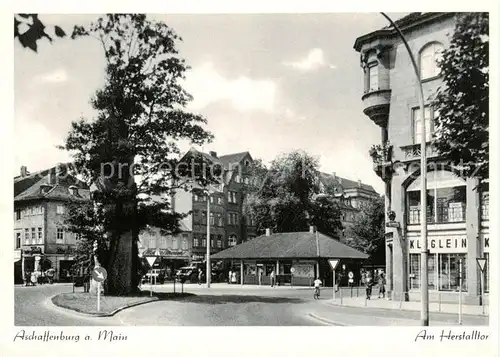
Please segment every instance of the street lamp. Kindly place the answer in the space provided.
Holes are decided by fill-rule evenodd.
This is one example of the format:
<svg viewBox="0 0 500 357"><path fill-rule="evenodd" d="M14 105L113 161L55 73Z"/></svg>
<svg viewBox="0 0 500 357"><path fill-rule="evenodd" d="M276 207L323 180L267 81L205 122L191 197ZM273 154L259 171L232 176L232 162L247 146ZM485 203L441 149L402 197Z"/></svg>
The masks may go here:
<svg viewBox="0 0 500 357"><path fill-rule="evenodd" d="M429 326L429 305L428 282L428 273L427 258L428 254L427 235L427 198L426 194L427 188L426 141L425 112L423 89L420 77L418 66L406 39L399 28L389 16L382 12L380 13L389 21L396 31L404 44L412 63L417 81L419 97L421 117L421 158L420 162L421 170L421 245L421 318L421 326Z"/></svg>

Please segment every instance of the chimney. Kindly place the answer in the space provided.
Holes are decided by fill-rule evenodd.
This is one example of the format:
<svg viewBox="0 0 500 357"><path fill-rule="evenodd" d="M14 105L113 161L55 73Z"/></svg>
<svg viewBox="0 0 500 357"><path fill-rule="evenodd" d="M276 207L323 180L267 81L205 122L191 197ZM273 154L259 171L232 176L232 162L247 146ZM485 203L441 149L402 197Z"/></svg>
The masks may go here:
<svg viewBox="0 0 500 357"><path fill-rule="evenodd" d="M20 171L21 178L22 177L26 177L28 174L27 167L25 166L21 166Z"/></svg>
<svg viewBox="0 0 500 357"><path fill-rule="evenodd" d="M314 234L315 232L315 226L311 225L310 227L309 225L309 233Z"/></svg>
<svg viewBox="0 0 500 357"><path fill-rule="evenodd" d="M332 175L335 180L336 177L336 172L333 172Z"/></svg>
<svg viewBox="0 0 500 357"><path fill-rule="evenodd" d="M215 157L213 158L217 158L217 152L213 151L209 151L210 156Z"/></svg>
<svg viewBox="0 0 500 357"><path fill-rule="evenodd" d="M361 188L361 180L358 180L358 187Z"/></svg>
<svg viewBox="0 0 500 357"><path fill-rule="evenodd" d="M70 194L74 196L78 196L78 187L73 185L69 187Z"/></svg>
<svg viewBox="0 0 500 357"><path fill-rule="evenodd" d="M265 234L266 236L270 236L271 235L271 231L270 228L266 228Z"/></svg>

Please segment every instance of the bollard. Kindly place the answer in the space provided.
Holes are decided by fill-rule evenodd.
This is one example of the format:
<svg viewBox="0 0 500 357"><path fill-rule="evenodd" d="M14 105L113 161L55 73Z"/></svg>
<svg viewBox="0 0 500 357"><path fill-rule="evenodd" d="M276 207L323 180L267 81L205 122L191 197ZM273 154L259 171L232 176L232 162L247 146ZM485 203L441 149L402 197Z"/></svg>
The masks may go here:
<svg viewBox="0 0 500 357"><path fill-rule="evenodd" d="M441 292L438 292L438 311L441 312Z"/></svg>

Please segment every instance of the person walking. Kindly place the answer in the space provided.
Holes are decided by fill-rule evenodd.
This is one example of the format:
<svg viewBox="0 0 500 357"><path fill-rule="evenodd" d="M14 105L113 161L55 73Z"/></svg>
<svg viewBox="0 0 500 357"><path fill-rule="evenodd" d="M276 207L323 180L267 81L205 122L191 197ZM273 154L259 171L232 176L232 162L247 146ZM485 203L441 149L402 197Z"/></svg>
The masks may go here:
<svg viewBox="0 0 500 357"><path fill-rule="evenodd" d="M201 269L199 269L198 276L198 284L201 285L202 281L203 273Z"/></svg>
<svg viewBox="0 0 500 357"><path fill-rule="evenodd" d="M228 284L231 284L232 276L232 269L229 270L228 280Z"/></svg>
<svg viewBox="0 0 500 357"><path fill-rule="evenodd" d="M383 271L380 271L378 279L379 290L379 294L378 298L385 298L385 290L386 280L385 275Z"/></svg>
<svg viewBox="0 0 500 357"><path fill-rule="evenodd" d="M237 279L236 272L233 271L232 273L231 280L232 283L235 284L237 283Z"/></svg>
<svg viewBox="0 0 500 357"><path fill-rule="evenodd" d="M270 275L270 279L271 287L274 287L275 285L275 273L274 269L273 269Z"/></svg>
<svg viewBox="0 0 500 357"><path fill-rule="evenodd" d="M371 274L369 271L366 275L365 281L366 295L366 299L370 301L372 289L372 279Z"/></svg>

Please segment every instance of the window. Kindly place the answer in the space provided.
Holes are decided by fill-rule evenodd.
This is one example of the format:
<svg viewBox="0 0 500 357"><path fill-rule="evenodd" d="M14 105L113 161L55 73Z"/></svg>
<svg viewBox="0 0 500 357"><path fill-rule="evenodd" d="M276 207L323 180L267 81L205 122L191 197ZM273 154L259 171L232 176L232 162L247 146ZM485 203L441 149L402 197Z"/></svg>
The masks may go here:
<svg viewBox="0 0 500 357"><path fill-rule="evenodd" d="M16 232L16 248L20 248L21 246L21 234L20 232Z"/></svg>
<svg viewBox="0 0 500 357"><path fill-rule="evenodd" d="M484 258L486 259L484 273L484 290L485 292L489 292L489 286L490 264L489 253L484 253Z"/></svg>
<svg viewBox="0 0 500 357"><path fill-rule="evenodd" d="M167 241L166 237L160 237L159 244L159 248L164 249L168 248L167 247Z"/></svg>
<svg viewBox="0 0 500 357"><path fill-rule="evenodd" d="M182 248L183 250L187 250L188 248L188 243L186 238L183 238L182 243Z"/></svg>
<svg viewBox="0 0 500 357"><path fill-rule="evenodd" d="M202 239L202 247L206 247L206 239Z"/></svg>
<svg viewBox="0 0 500 357"><path fill-rule="evenodd" d="M238 174L236 174L235 177L235 182L237 183L241 183L241 176Z"/></svg>
<svg viewBox="0 0 500 357"><path fill-rule="evenodd" d="M212 211L210 214L210 225L213 226L215 225L215 215Z"/></svg>
<svg viewBox="0 0 500 357"><path fill-rule="evenodd" d="M179 249L178 244L178 240L175 236L173 239L173 249L175 250Z"/></svg>
<svg viewBox="0 0 500 357"><path fill-rule="evenodd" d="M211 204L215 204L216 202L216 198L214 196L210 196L210 202Z"/></svg>
<svg viewBox="0 0 500 357"><path fill-rule="evenodd" d="M237 203L236 195L237 193L233 191L228 191L228 202L231 203Z"/></svg>
<svg viewBox="0 0 500 357"><path fill-rule="evenodd" d="M31 228L31 236L32 244L36 244L36 230L35 228Z"/></svg>
<svg viewBox="0 0 500 357"><path fill-rule="evenodd" d="M414 144L420 144L422 136L421 123L422 117L420 108L414 108L412 113L413 119L413 134ZM438 117L439 112L434 110L427 106L425 109L425 122L426 138L426 142L431 141L432 135L434 128L433 124L434 118Z"/></svg>
<svg viewBox="0 0 500 357"><path fill-rule="evenodd" d="M56 212L58 214L64 214L64 206L60 205L57 205Z"/></svg>
<svg viewBox="0 0 500 357"><path fill-rule="evenodd" d="M421 279L421 254L409 254L409 281L410 289L420 289ZM428 286L429 290L436 290L436 254L429 254L427 259L428 263Z"/></svg>
<svg viewBox="0 0 500 357"><path fill-rule="evenodd" d="M427 208L427 223L441 223L464 222L466 213L466 191L465 182L449 171L432 171L428 173ZM407 189L407 216L408 224L420 224L420 192L421 178L417 178Z"/></svg>
<svg viewBox="0 0 500 357"><path fill-rule="evenodd" d="M57 228L56 239L56 243L58 243L60 244L64 242L64 229L62 228Z"/></svg>
<svg viewBox="0 0 500 357"><path fill-rule="evenodd" d="M237 213L228 213L228 224L231 225L237 225L238 217Z"/></svg>
<svg viewBox="0 0 500 357"><path fill-rule="evenodd" d="M439 281L439 289L445 291L457 291L459 288L459 265L460 259L462 262L462 291L467 291L467 269L466 262L467 254L463 253L464 254L438 254L439 260L439 267L438 271Z"/></svg>
<svg viewBox="0 0 500 357"><path fill-rule="evenodd" d="M221 248L222 246L222 242L220 238L217 240L217 248Z"/></svg>
<svg viewBox="0 0 500 357"><path fill-rule="evenodd" d="M25 228L25 245L31 244L29 243L30 237L30 232L29 228Z"/></svg>
<svg viewBox="0 0 500 357"><path fill-rule="evenodd" d="M438 62L441 58L444 47L441 43L431 43L422 49L420 56L420 75L422 80L435 77L440 74L440 67L438 66Z"/></svg>
<svg viewBox="0 0 500 357"><path fill-rule="evenodd" d="M235 246L237 243L237 236L233 234L229 236L228 241L228 245L231 246Z"/></svg>
<svg viewBox="0 0 500 357"><path fill-rule="evenodd" d="M219 227L223 227L224 226L223 217L222 213L217 213L217 224Z"/></svg>
<svg viewBox="0 0 500 357"><path fill-rule="evenodd" d="M15 212L15 218L16 220L20 220L21 218L21 211L20 209L16 209Z"/></svg>
<svg viewBox="0 0 500 357"><path fill-rule="evenodd" d="M222 197L217 197L217 204L221 205L222 203L223 205L222 198Z"/></svg>
<svg viewBox="0 0 500 357"><path fill-rule="evenodd" d="M489 220L489 182L485 182L481 184L480 202L481 200L481 219L484 220Z"/></svg>
<svg viewBox="0 0 500 357"><path fill-rule="evenodd" d="M75 240L77 241L81 240L81 234L80 233L76 233L75 236Z"/></svg>
<svg viewBox="0 0 500 357"><path fill-rule="evenodd" d="M378 78L379 76L378 63L374 63L370 64L368 68L368 79L369 83L368 89L369 92L379 90L379 85Z"/></svg>
<svg viewBox="0 0 500 357"><path fill-rule="evenodd" d="M199 197L198 194L195 193L193 196L194 201L197 202L199 201Z"/></svg>
<svg viewBox="0 0 500 357"><path fill-rule="evenodd" d="M156 249L157 248L156 243L156 238L154 237L149 237L149 248L154 249Z"/></svg>
<svg viewBox="0 0 500 357"><path fill-rule="evenodd" d="M198 247L199 242L197 238L194 238L193 241L193 245L194 247Z"/></svg>
<svg viewBox="0 0 500 357"><path fill-rule="evenodd" d="M206 225L207 223L207 213L206 211L202 211L202 221L201 223Z"/></svg>
<svg viewBox="0 0 500 357"><path fill-rule="evenodd" d="M38 227L38 244L43 244L43 232L42 227Z"/></svg>

